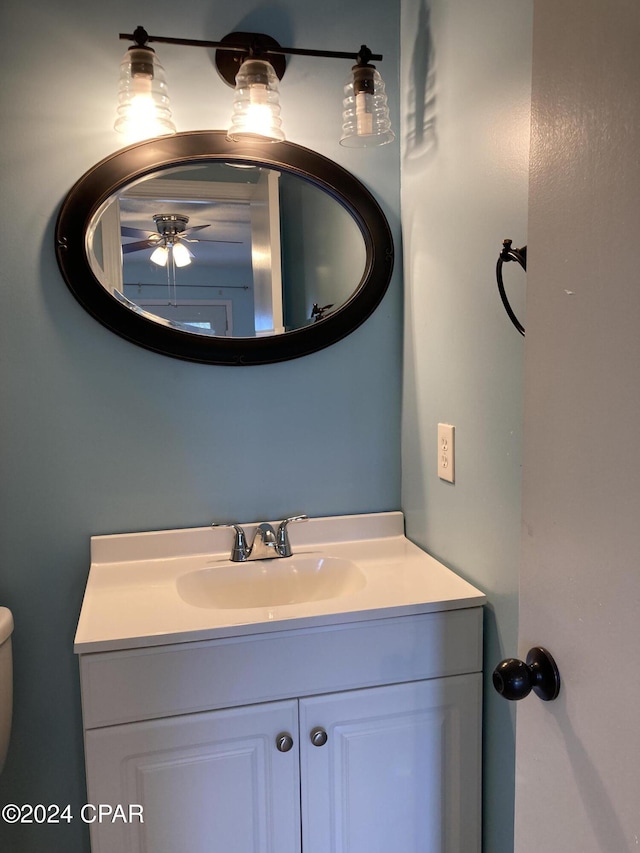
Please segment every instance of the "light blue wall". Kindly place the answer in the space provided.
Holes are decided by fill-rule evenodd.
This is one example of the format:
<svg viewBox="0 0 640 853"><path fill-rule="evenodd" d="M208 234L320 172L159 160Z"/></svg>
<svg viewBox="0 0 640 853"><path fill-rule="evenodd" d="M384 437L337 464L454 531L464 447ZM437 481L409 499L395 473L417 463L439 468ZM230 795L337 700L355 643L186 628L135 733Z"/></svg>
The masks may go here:
<svg viewBox="0 0 640 853"><path fill-rule="evenodd" d="M8 1L2 18L2 166L4 217L0 238L4 258L0 323L2 510L0 514L0 601L15 611L16 718L8 765L0 781L0 801L84 803L77 665L70 649L89 562L90 534L205 524L212 518L249 519L304 510L314 515L389 509L400 506L401 279L398 265L389 294L371 319L348 339L323 352L285 364L244 369L191 365L143 351L107 332L77 305L58 273L53 252L53 229L58 206L75 179L118 145L110 125L117 64L126 46L116 35L141 23L151 32L214 39L234 29L264 30L286 44L350 49L363 41L385 54L384 71L396 128L403 110L403 224L406 272L406 300L402 502L410 537L488 592L486 668L516 649L522 341L503 314L494 280L495 259L504 236L525 243L531 9L529 0L363 0L350 4L291 0L259 8L249 0L213 5L183 0L178 16L169 0L49 3ZM289 138L336 160L359 176L382 203L399 241L399 144L363 154L337 145L338 95L346 71L340 63L292 58L281 91ZM510 853L513 774L513 710L488 689L486 712L486 850ZM167 46L159 53L169 75L176 121L183 130L225 126L229 92L218 80L208 53ZM10 828L0 823L0 849L30 853L46 849L77 853L87 848L85 830L75 821L71 826ZM457 426L457 485L440 484L435 473L435 427L440 420ZM403 92L397 95L400 8L402 4ZM316 110L308 107L311 92L321 100Z"/></svg>
<svg viewBox="0 0 640 853"><path fill-rule="evenodd" d="M343 304L362 278L366 265L366 250L358 225L348 212L329 194L312 185L285 174L280 179L280 201L282 270L285 296L284 313L286 328L300 328L310 324L314 304L321 307L330 306L336 311ZM306 287L286 286L300 278L300 270L304 270L303 279Z"/></svg>
<svg viewBox="0 0 640 853"><path fill-rule="evenodd" d="M303 511L316 515L396 509L400 504L401 279L399 265L389 292L371 319L347 339L322 352L285 364L250 369L187 364L138 349L104 329L77 304L61 279L54 257L53 230L58 207L75 180L118 145L111 128L117 68L126 46L116 35L140 24L156 34L215 39L234 29L264 30L286 45L356 50L363 41L382 53L396 127L399 119L398 75L399 3L380 0L353 3L288 0L272 6L245 0L223 3L116 0L107 4L93 0L11 0L4 6L1 33L2 80L2 306L0 324L2 411L2 511L0 515L0 603L11 607L15 616L15 726L8 764L0 782L0 802L78 804L85 801L78 680L72 642L88 568L90 534L208 524L212 518L248 520ZM288 137L341 163L364 181L385 209L399 242L399 145L363 153L338 146L342 86L349 68L338 61L292 58L281 90ZM208 52L167 46L158 52L169 76L176 120L181 130L222 127L226 123L231 93L218 79ZM61 850L73 853L88 849L84 827L74 823L41 828L0 826L0 849L19 853Z"/></svg>
<svg viewBox="0 0 640 853"><path fill-rule="evenodd" d="M485 623L485 850L489 853L513 853L514 710L492 690L490 675L498 660L517 651L518 576L520 524L521 406L523 340L510 323L499 300L494 271L502 240L511 236L516 247L527 243L527 206L532 10L531 0L402 0L402 219L405 260L405 345L402 449L403 461L402 501L409 536L435 556L483 589L488 595ZM451 486L437 479L437 423L450 423L456 426L456 484ZM526 276L515 263L503 271L518 314L522 317Z"/></svg>

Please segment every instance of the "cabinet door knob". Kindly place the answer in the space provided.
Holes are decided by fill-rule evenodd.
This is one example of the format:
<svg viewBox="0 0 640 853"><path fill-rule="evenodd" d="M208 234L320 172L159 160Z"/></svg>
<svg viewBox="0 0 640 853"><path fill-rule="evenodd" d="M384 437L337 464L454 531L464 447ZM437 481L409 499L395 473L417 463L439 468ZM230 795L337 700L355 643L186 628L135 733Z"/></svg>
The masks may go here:
<svg viewBox="0 0 640 853"><path fill-rule="evenodd" d="M533 690L538 697L545 701L554 700L558 696L560 689L560 675L556 664L550 653L542 647L534 647L529 652L525 662L512 658L501 661L493 672L493 684L496 691L508 700L519 700L526 697Z"/></svg>
<svg viewBox="0 0 640 853"><path fill-rule="evenodd" d="M279 734L276 738L276 748L281 752L287 752L291 750L293 746L293 739L291 735L285 732Z"/></svg>
<svg viewBox="0 0 640 853"><path fill-rule="evenodd" d="M313 745L317 747L320 747L327 743L328 736L325 730L321 727L315 727L310 733L310 739Z"/></svg>

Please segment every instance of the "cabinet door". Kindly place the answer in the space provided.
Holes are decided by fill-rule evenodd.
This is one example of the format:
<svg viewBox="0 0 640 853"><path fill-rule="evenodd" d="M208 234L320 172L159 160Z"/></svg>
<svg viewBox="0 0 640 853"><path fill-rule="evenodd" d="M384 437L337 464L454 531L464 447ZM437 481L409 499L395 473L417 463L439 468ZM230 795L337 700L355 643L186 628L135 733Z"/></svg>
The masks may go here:
<svg viewBox="0 0 640 853"><path fill-rule="evenodd" d="M481 683L479 673L321 696L300 701L303 853L463 853L480 851L480 761ZM324 746L311 745L310 731L321 726L329 736Z"/></svg>
<svg viewBox="0 0 640 853"><path fill-rule="evenodd" d="M91 827L92 853L281 853L300 853L299 767L297 701L287 701L143 722L88 731L86 735L86 752L89 802L96 804L142 804L144 823L96 822ZM294 747L285 753L276 750L276 735L286 731L294 737Z"/></svg>

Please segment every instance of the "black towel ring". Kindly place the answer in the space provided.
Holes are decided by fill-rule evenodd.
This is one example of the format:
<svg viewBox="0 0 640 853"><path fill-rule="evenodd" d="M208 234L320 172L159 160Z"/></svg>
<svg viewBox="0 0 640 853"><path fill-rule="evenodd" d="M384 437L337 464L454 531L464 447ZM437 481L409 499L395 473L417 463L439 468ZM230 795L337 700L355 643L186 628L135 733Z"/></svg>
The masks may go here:
<svg viewBox="0 0 640 853"><path fill-rule="evenodd" d="M512 323L521 335L525 337L525 329L519 321L514 312L507 298L502 277L502 267L505 262L517 261L526 272L527 245L517 250L512 248L512 240L506 238L503 242L503 248L497 262L496 272L498 287L501 299L505 309Z"/></svg>

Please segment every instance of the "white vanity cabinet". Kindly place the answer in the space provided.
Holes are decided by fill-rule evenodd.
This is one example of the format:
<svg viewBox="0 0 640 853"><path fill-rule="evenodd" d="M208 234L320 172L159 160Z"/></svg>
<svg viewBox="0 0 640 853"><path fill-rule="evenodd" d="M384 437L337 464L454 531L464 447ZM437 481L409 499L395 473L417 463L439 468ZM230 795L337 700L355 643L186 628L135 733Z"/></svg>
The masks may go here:
<svg viewBox="0 0 640 853"><path fill-rule="evenodd" d="M80 654L88 791L88 802L143 806L144 823L96 822L91 827L92 853L301 853L479 853L480 841L481 606L203 641ZM292 748L280 752L282 734L291 736Z"/></svg>
<svg viewBox="0 0 640 853"><path fill-rule="evenodd" d="M91 802L115 804L136 802L143 806L143 822L92 825L92 852L108 853L198 853L224 851L231 853L294 853L300 849L299 799L299 765L297 751L281 753L275 749L275 736L284 730L297 734L297 702L287 701L175 717L89 731L86 740L88 791Z"/></svg>
<svg viewBox="0 0 640 853"><path fill-rule="evenodd" d="M300 731L302 814L302 848L305 853L373 853L445 853L479 851L479 707L480 687L478 675L467 675L374 688L305 699L300 702ZM321 720L328 736L326 746L314 747L309 737Z"/></svg>

